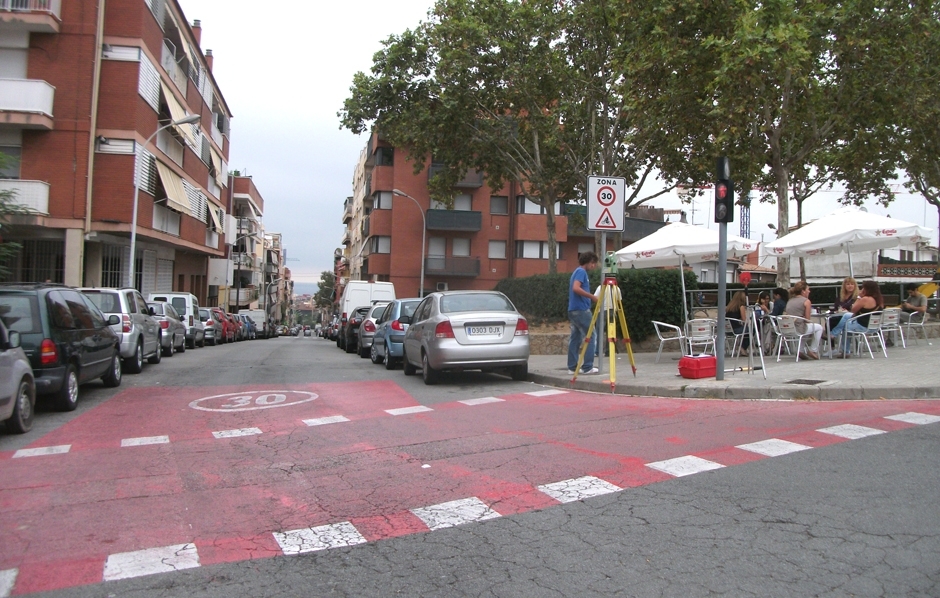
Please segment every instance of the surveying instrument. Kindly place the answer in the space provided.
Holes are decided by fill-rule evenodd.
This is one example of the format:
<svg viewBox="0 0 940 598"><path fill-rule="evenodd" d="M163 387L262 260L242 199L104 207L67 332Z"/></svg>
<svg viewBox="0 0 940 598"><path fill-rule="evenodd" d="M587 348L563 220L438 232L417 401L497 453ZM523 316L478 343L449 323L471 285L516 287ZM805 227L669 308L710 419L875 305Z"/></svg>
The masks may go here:
<svg viewBox="0 0 940 598"><path fill-rule="evenodd" d="M585 355L597 323L600 311L604 310L606 319L611 393L615 392L616 382L616 348L617 322L619 321L634 377L636 376L636 367L631 342L622 304L622 298L616 275L616 257L613 252L608 252L604 260L603 279L600 288L599 298L596 303L589 328L581 347L578 360L571 383L575 382L583 364ZM598 353L600 358L600 343L598 343Z"/></svg>

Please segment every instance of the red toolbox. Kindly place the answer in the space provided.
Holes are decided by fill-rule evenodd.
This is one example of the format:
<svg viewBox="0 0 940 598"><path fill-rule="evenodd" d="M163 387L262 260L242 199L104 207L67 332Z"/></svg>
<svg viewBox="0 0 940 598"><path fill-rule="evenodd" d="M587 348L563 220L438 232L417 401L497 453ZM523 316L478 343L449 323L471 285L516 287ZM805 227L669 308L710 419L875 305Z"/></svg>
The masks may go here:
<svg viewBox="0 0 940 598"><path fill-rule="evenodd" d="M695 356L685 356L680 359L679 364L679 373L683 378L692 379L696 379L712 377L716 377L716 358L712 355L699 355Z"/></svg>

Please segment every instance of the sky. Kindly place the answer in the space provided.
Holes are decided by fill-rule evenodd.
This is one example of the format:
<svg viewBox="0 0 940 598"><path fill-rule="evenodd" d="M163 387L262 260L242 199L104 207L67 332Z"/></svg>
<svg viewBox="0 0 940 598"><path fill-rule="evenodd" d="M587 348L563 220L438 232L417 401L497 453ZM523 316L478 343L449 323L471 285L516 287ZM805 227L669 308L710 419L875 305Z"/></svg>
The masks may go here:
<svg viewBox="0 0 940 598"><path fill-rule="evenodd" d="M264 224L266 231L282 233L290 270L298 292L311 292L322 271L332 269L332 257L343 236L342 212L344 199L352 194L352 172L367 139L339 129L337 113L348 95L354 73L371 69L373 54L381 48L381 40L417 26L425 17L434 0L360 0L354 3L292 1L271 5L245 0L178 0L188 21L201 20L203 51L211 48L214 58L213 74L233 115L229 161L229 168L251 176L264 200ZM918 196L900 192L888 209L869 201L869 211L921 224L935 231L933 243L936 247L937 210ZM691 223L717 228L711 213L713 194L698 199L694 208L682 206L676 192L647 203L655 207L686 209ZM767 224L777 224L776 205L755 204L751 213L751 239L770 241L776 236ZM804 203L804 222L837 210L838 191L822 193ZM728 232L739 233L739 214ZM791 225L796 222L796 208L791 201ZM650 193L657 183L648 183Z"/></svg>

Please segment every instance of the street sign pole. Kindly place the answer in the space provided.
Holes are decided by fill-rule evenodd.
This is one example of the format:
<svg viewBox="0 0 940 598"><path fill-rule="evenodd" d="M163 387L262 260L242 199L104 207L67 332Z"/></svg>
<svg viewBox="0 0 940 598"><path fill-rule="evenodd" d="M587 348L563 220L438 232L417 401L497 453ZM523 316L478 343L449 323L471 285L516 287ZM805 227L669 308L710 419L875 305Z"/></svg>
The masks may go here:
<svg viewBox="0 0 940 598"><path fill-rule="evenodd" d="M603 284L604 275L607 274L606 256L607 250L607 232L622 232L624 228L625 178L619 177L597 176L589 176L587 187L587 213L586 228L590 231L600 231L601 239L598 256L602 265L601 279ZM603 329L601 318L597 318L596 341L595 351L598 370L602 372L603 366L601 342ZM603 310L605 306L598 306Z"/></svg>

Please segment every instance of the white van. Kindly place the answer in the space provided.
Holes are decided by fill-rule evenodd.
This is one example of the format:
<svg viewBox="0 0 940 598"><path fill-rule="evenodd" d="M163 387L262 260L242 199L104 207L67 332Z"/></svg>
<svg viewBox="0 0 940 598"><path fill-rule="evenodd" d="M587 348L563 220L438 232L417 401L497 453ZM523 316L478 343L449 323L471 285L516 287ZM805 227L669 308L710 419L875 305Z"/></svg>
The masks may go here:
<svg viewBox="0 0 940 598"><path fill-rule="evenodd" d="M202 348L205 344L205 327L200 317L198 299L190 293L169 292L171 293L148 293L148 301L160 301L170 303L180 315L186 328L185 341L188 348L193 348L198 345Z"/></svg>
<svg viewBox="0 0 940 598"><path fill-rule="evenodd" d="M340 302L341 325L345 325L349 315L358 307L369 306L378 301L390 302L396 298L393 282L349 281L343 292Z"/></svg>
<svg viewBox="0 0 940 598"><path fill-rule="evenodd" d="M256 327L256 337L265 339L273 335L268 332L268 322L266 321L265 310L257 309L240 309L237 315L245 315L251 318Z"/></svg>

